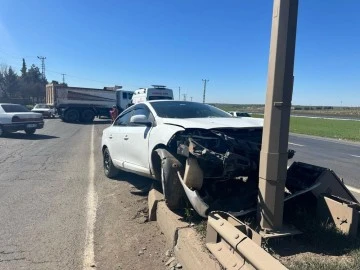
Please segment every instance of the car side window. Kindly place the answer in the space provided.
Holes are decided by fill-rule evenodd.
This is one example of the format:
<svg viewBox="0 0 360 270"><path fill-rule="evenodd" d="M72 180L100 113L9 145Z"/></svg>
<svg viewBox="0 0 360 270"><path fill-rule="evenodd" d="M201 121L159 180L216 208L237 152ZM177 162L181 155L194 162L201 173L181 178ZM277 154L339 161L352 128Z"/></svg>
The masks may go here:
<svg viewBox="0 0 360 270"><path fill-rule="evenodd" d="M119 116L115 121L114 126L125 126L129 125L130 119L133 114L134 111L132 110L130 111L129 111L124 114Z"/></svg>

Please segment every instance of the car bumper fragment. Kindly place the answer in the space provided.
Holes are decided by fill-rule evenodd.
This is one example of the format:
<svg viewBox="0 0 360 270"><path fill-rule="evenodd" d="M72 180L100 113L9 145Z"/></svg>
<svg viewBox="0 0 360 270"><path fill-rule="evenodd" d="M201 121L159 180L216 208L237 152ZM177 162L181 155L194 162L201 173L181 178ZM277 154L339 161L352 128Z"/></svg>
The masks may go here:
<svg viewBox="0 0 360 270"><path fill-rule="evenodd" d="M4 124L3 127L5 131L7 131L12 132L22 130L33 128L38 129L42 129L44 126L44 122L27 122L25 123L18 123Z"/></svg>

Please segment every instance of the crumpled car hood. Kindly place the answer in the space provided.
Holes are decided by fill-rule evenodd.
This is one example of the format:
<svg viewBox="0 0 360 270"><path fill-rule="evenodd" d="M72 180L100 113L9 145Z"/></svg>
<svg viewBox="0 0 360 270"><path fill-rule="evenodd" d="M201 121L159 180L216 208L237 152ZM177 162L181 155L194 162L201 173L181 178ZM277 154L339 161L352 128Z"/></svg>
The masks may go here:
<svg viewBox="0 0 360 270"><path fill-rule="evenodd" d="M257 128L263 126L263 119L255 118L251 118L246 117L242 118L189 118L185 119L169 118L162 118L164 124L168 124L173 125L180 126L186 129L189 128L212 129L217 128Z"/></svg>

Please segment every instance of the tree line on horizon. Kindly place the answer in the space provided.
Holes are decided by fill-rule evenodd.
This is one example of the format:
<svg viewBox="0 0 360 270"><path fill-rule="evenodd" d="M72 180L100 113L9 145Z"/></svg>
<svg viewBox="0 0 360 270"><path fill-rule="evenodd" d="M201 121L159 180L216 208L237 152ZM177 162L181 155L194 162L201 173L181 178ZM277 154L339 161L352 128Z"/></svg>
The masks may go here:
<svg viewBox="0 0 360 270"><path fill-rule="evenodd" d="M47 79L43 77L38 67L33 64L28 69L24 58L22 61L22 67L19 75L11 66L3 65L0 66L0 100L10 101L13 100L25 100L33 102L42 102L45 98L45 92L47 81Z"/></svg>

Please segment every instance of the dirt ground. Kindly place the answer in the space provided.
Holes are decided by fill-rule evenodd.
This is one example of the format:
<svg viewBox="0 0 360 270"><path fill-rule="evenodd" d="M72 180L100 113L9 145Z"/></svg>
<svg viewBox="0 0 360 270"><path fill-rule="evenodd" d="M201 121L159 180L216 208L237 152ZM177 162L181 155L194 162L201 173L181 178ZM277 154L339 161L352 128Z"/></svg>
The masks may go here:
<svg viewBox="0 0 360 270"><path fill-rule="evenodd" d="M147 222L147 193L133 194L137 189L151 184L151 180L133 174L122 172L114 179L109 179L104 176L102 172L101 158L96 160L96 167L101 173L97 174L96 184L96 188L98 200L97 215L95 227L95 255L96 269L114 269L118 270L123 269L129 270L134 269L167 269L165 263L169 259L165 254L169 247L166 243L166 239L159 229L156 222ZM101 156L100 148L97 156ZM102 132L99 128L98 133Z"/></svg>
<svg viewBox="0 0 360 270"><path fill-rule="evenodd" d="M165 253L168 248L166 244L164 235L160 232L156 222L147 222L147 196L134 195L129 191L134 190L132 184L138 185L145 184L142 178L134 175L122 173L119 178L124 179L133 179L130 181L114 180L109 182L98 189L99 195L102 200L98 202L99 204L95 234L95 258L97 269L165 269L164 265L167 259Z"/></svg>

